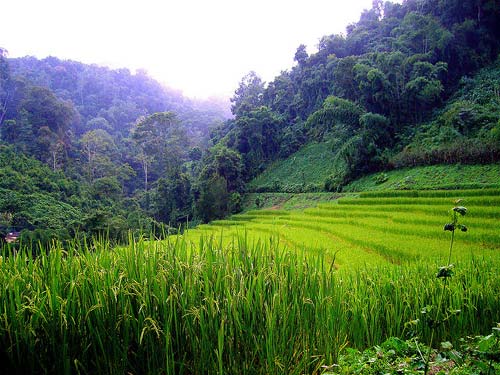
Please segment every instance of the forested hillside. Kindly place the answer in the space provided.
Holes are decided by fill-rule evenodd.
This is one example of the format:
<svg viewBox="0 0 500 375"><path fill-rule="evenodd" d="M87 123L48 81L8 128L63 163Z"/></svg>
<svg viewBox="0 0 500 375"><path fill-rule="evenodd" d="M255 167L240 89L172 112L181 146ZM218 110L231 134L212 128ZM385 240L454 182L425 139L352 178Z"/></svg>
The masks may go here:
<svg viewBox="0 0 500 375"><path fill-rule="evenodd" d="M232 100L235 119L225 123L215 137L215 141L237 151L241 155L243 179L247 181L258 175L273 161L286 158L310 142L327 142L332 150L331 163L332 174L323 184L326 190L338 190L354 179L364 174L395 167L441 163L485 163L499 161L498 129L500 120L499 105L499 66L497 60L500 43L500 7L497 1L468 1L406 0L401 4L373 1L373 8L364 12L358 22L349 26L344 34L321 37L317 53L308 55L305 46L299 46L295 55L296 66L265 85L254 72L243 78ZM475 76L482 67L487 68Z"/></svg>
<svg viewBox="0 0 500 375"><path fill-rule="evenodd" d="M53 238L72 238L76 235L86 237L103 233L117 240L126 238L128 230L146 234L161 230L162 223L177 227L177 221L191 218L191 200L190 182L203 149L207 148L209 131L232 115L222 100L193 101L163 86L143 72L132 74L126 69L117 70L49 57L41 60L31 57L7 59L7 51L2 51L0 58L0 137L0 165L2 197L0 204L0 237L10 231L22 231L22 240L48 241ZM177 193L173 204L172 189L185 189L187 198Z"/></svg>
<svg viewBox="0 0 500 375"><path fill-rule="evenodd" d="M0 124L3 198L0 202L0 232L19 230L29 239L37 229L39 238L88 236L105 233L118 240L126 238L128 229L141 235L167 228L174 229L188 222L207 221L239 211L248 182L263 172L271 163L283 160L312 142L328 146L330 175L323 181L301 181L302 185L336 192L363 174L401 167L445 163L491 163L500 160L500 62L500 6L497 0L406 0L399 4L374 0L372 9L363 12L358 22L348 26L344 34L322 36L316 52L309 54L304 45L298 46L294 57L296 65L265 84L254 71L244 76L231 101L232 117L220 101L195 102L172 90L167 89L143 72L132 74L127 69L115 70L51 57L41 60L29 57L10 60L4 50L0 55ZM42 212L61 211L60 220L45 220Z"/></svg>
<svg viewBox="0 0 500 375"><path fill-rule="evenodd" d="M399 144L391 150L386 150L381 166L371 172L396 168L423 166L442 164L482 164L497 163L500 158L500 78L500 60L497 61L473 75L462 77L456 91L445 104L434 111L431 120L408 129L413 132L404 139L399 140ZM328 175L336 173L338 158L335 138L326 137L320 140L311 142L286 159L279 159L270 164L267 168L247 185L247 190L258 191L290 192L295 191L313 191L329 188L332 180ZM345 186L333 185L332 189L345 188ZM462 181L473 185L480 181ZM498 175L496 180L500 182Z"/></svg>

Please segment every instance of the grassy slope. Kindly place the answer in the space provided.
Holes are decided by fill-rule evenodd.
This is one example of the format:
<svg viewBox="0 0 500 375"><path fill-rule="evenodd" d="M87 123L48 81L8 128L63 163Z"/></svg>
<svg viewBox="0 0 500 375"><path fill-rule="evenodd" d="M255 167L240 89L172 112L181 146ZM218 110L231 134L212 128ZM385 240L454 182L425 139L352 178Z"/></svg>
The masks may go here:
<svg viewBox="0 0 500 375"><path fill-rule="evenodd" d="M439 190L500 188L500 164L491 164L489 165L442 165L408 168L365 176L351 183L344 188L344 194L332 193L292 193L279 192L253 193L246 194L243 200L243 211L262 208L301 209L314 206L320 203L331 201L347 193L367 191L397 191ZM298 184L297 175L290 172L290 159L276 163L260 176L251 182L250 191L258 191L267 190L262 188L271 185L270 176L274 174L283 182L282 186L292 186ZM314 160L319 152L325 148L325 144L314 144L303 149L296 154L296 162L300 167L308 159ZM323 165L310 169L317 171L318 174L313 181L317 181L327 175L327 169L320 170ZM377 183L378 178L383 174L388 179L382 183ZM286 177L288 171L289 178Z"/></svg>
<svg viewBox="0 0 500 375"><path fill-rule="evenodd" d="M500 187L500 164L480 165L462 165L441 165L407 168L386 172L387 179L385 182L377 184L377 177L384 175L381 173L365 176L351 183L344 188L344 191L392 190L438 189L458 189L495 188Z"/></svg>
<svg viewBox="0 0 500 375"><path fill-rule="evenodd" d="M312 143L307 145L286 159L277 161L270 166L261 174L248 184L249 191L276 191L276 182L280 191L304 191L303 186L308 185L319 186L322 190L325 179L332 173L331 167L333 156L330 143L327 142L323 143Z"/></svg>
<svg viewBox="0 0 500 375"><path fill-rule="evenodd" d="M416 189L456 189L500 187L500 164L491 164L489 165L436 165L402 169L385 172L388 178L385 182L377 184L376 179L381 173L365 176L351 183L343 189L348 192L372 190L390 190L395 189L399 190ZM248 184L249 192L291 192L318 191L322 190L325 179L332 173L331 166L332 154L329 143L313 143L306 146L288 158L274 163L261 174Z"/></svg>
<svg viewBox="0 0 500 375"><path fill-rule="evenodd" d="M471 106L475 109L470 110L473 115L468 126L474 128L469 137L478 136L471 134L482 128L484 133L498 132L500 123L495 126L499 113L499 96L494 84L498 82L498 74L500 67L500 60L480 71L472 78L467 80L451 99L442 107L442 111L431 124L422 124L422 133L414 141L413 148L419 150L441 140L439 132L444 125L453 127L452 132L459 132L457 119L453 109L458 105ZM373 176L367 176L351 183L343 190L352 191L396 189L446 189L500 187L500 164L493 165L469 165L441 166L437 165L392 171L387 173L389 180L377 186ZM323 191L325 179L333 173L332 167L334 154L330 142L308 144L290 157L271 164L264 172L249 183L248 187L250 192L300 192ZM467 135L460 135L455 141L463 140ZM437 144L431 148L440 148Z"/></svg>

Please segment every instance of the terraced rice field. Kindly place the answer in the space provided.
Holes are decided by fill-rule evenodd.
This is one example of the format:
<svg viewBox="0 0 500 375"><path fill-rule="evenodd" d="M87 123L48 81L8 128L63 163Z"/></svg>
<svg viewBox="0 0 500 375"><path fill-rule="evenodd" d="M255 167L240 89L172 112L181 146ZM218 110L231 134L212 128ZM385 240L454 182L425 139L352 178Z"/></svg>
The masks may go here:
<svg viewBox="0 0 500 375"><path fill-rule="evenodd" d="M335 364L346 348L365 349L381 343L390 337L417 338L423 343L449 341L458 346L464 336L487 335L500 319L499 192L495 191L463 191L458 192L408 192L365 194L303 210L267 210L247 212L161 241L131 241L127 246L114 248L106 241L94 243L92 248L75 244L55 244L35 258L27 248L14 253L6 245L0 253L0 359L3 373L120 374L322 374ZM447 263L450 233L442 230L449 210L457 196L463 198L470 212L462 220L470 229L466 233L458 232L453 250L454 276L446 285L436 276L437 267ZM430 306L441 306L442 315L452 309L461 312L434 328L423 313Z"/></svg>
<svg viewBox="0 0 500 375"><path fill-rule="evenodd" d="M292 211L275 209L246 212L232 217L228 220L219 220L190 231L185 236L195 247L201 237L210 236L228 245L243 235L253 242L277 241L288 249L300 249L312 254L323 254L325 262L334 263L335 268L342 270L390 263L395 264L424 260L441 263L447 259L449 249L450 233L443 230L444 225L450 220L450 210L458 199L463 199L459 204L468 207L468 214L460 220L470 229L466 233L458 232L452 260L468 259L472 255L482 257L498 256L500 248L500 192L497 188L492 190L368 192L355 197L342 198L334 202L321 204L314 208Z"/></svg>

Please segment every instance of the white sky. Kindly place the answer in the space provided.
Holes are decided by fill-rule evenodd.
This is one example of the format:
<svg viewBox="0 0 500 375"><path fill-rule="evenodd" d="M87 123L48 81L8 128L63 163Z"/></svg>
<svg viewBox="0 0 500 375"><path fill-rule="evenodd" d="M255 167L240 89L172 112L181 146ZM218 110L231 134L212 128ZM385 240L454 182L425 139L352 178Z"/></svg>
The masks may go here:
<svg viewBox="0 0 500 375"><path fill-rule="evenodd" d="M3 0L0 9L0 46L7 49L10 57L32 55L41 58L50 56L109 66L115 68L126 67L132 70L143 68L154 78L171 87L182 90L185 95L201 97L216 96L231 97L243 76L253 69L267 83L282 71L292 68L294 54L299 44L307 44L309 54L315 50L321 36L344 32L347 24L358 21L362 10L371 8L372 0L162 0Z"/></svg>

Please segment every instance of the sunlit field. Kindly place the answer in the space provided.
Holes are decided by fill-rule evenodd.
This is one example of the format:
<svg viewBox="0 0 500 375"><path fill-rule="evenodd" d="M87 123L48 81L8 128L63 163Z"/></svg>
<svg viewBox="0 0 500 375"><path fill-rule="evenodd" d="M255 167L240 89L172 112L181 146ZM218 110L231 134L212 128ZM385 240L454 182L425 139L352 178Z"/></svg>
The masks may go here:
<svg viewBox="0 0 500 375"><path fill-rule="evenodd" d="M424 261L430 264L444 262L448 254L450 235L442 229L449 219L449 212L457 199L463 199L462 205L466 205L469 210L464 220L470 230L457 236L458 243L454 255L456 261L476 257L497 257L500 246L499 222L500 218L500 199L498 190L463 190L459 191L402 191L361 193L359 197L341 199L335 202L319 204L317 208L311 208L300 211L276 210L253 211L234 216L229 220L214 221L208 225L203 225L185 235L187 241L195 246L200 237L213 237L224 244L231 244L235 237L243 236L250 242L278 241L289 249L300 249L311 255L323 257L325 262L332 263L340 271L351 270L361 267L371 267L377 265L404 264L414 261Z"/></svg>
<svg viewBox="0 0 500 375"><path fill-rule="evenodd" d="M445 305L462 311L435 330L436 340L456 341L466 335L487 334L500 318L500 245L498 197L495 191L480 196L476 190L462 192L434 192L432 197L391 196L387 193L371 193L300 211L268 210L246 212L161 241L133 241L126 247L110 248L108 242L96 243L92 248L56 245L49 251L35 258L22 251L15 254L5 247L0 262L0 358L7 372L83 373L222 374L288 374L321 373L335 363L345 347L366 348L393 336L405 338L416 334L424 343L430 334L429 326L407 324L420 318L423 306L437 305L443 282L435 277L438 267L447 263L451 233L442 231L455 198L463 198L469 213L461 219L469 231L456 233L452 257L455 273L446 290Z"/></svg>

